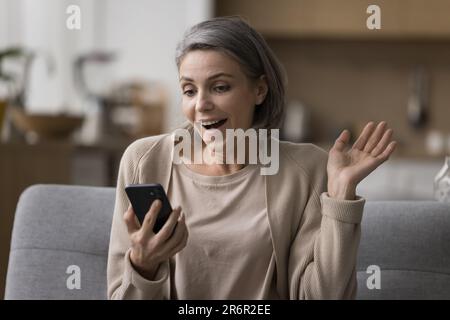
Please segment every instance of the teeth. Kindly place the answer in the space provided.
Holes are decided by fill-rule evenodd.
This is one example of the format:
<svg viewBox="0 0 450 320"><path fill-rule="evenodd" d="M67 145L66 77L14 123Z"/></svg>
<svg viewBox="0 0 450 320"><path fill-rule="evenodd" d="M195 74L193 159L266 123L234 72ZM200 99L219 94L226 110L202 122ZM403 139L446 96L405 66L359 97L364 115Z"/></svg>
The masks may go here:
<svg viewBox="0 0 450 320"><path fill-rule="evenodd" d="M202 125L212 125L217 123L223 120L222 118L222 120L210 121L202 121Z"/></svg>

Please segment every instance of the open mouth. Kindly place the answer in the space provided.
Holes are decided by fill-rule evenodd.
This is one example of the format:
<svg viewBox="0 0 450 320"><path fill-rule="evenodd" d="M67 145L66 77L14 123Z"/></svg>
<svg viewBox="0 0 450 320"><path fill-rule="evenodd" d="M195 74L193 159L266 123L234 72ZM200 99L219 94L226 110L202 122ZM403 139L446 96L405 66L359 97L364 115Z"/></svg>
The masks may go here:
<svg viewBox="0 0 450 320"><path fill-rule="evenodd" d="M219 128L221 126L228 120L226 119L221 119L223 120L209 121L203 121L202 124L203 127L208 130L211 129Z"/></svg>

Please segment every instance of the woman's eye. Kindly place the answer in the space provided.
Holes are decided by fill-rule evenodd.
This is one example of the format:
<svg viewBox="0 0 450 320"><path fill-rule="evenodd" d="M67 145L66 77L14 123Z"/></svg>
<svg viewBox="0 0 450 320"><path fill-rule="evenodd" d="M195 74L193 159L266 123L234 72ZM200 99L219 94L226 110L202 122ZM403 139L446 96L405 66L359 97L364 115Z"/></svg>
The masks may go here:
<svg viewBox="0 0 450 320"><path fill-rule="evenodd" d="M186 90L184 90L183 93L185 95L191 97L195 94L194 90L190 89Z"/></svg>
<svg viewBox="0 0 450 320"><path fill-rule="evenodd" d="M219 93L222 93L228 91L230 87L227 85L221 85L214 87L214 90Z"/></svg>

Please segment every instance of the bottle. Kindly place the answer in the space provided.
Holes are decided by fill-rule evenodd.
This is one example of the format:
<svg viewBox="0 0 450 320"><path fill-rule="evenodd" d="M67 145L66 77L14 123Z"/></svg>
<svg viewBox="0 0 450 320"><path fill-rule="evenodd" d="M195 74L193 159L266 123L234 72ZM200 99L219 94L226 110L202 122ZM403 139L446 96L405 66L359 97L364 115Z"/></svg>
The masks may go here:
<svg viewBox="0 0 450 320"><path fill-rule="evenodd" d="M302 103L294 100L287 105L286 110L286 116L282 128L282 138L292 142L306 142L310 137L310 124L311 122L310 113L306 106Z"/></svg>
<svg viewBox="0 0 450 320"><path fill-rule="evenodd" d="M422 128L428 121L428 112L427 110L428 106L429 94L429 78L427 72L423 66L419 66L415 69L410 82L410 86L411 90L410 95L408 99L407 112L409 122L412 127L416 129Z"/></svg>
<svg viewBox="0 0 450 320"><path fill-rule="evenodd" d="M444 165L435 177L434 180L434 196L437 201L443 202L450 203L450 156L446 156Z"/></svg>

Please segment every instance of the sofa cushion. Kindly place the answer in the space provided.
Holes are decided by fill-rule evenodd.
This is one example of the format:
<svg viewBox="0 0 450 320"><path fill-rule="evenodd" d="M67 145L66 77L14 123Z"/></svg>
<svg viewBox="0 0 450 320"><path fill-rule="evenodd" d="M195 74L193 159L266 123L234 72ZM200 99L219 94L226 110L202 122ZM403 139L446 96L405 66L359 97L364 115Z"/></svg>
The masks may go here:
<svg viewBox="0 0 450 320"><path fill-rule="evenodd" d="M450 299L450 205L433 201L369 201L366 203L362 225L362 233L358 259L358 299ZM367 273L367 268L372 265L377 265L381 271L381 289L368 289L367 281L374 273Z"/></svg>
<svg viewBox="0 0 450 320"><path fill-rule="evenodd" d="M115 193L114 188L89 187L52 185L36 185L26 189L20 197L16 211L11 246L5 296L6 299L106 299L106 270L110 231L112 219ZM78 271L67 269L73 265L79 267L80 283L80 289L68 289L67 280Z"/></svg>

